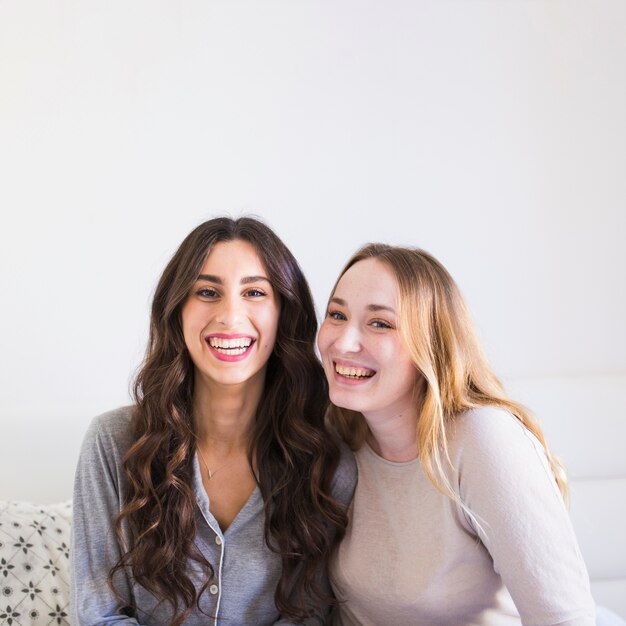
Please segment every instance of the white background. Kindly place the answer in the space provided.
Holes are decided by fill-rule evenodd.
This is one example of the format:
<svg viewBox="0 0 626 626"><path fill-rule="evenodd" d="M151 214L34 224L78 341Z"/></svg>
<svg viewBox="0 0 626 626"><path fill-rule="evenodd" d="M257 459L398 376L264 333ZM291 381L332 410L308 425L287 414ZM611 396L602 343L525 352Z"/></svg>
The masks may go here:
<svg viewBox="0 0 626 626"><path fill-rule="evenodd" d="M128 385L144 351L151 294L162 269L184 236L198 223L215 215L253 213L262 216L290 246L310 280L320 314L340 266L360 244L373 240L423 246L447 264L466 296L488 355L506 383L567 377L575 390L599 378L626 375L626 4L620 0L568 1L472 0L397 1L140 1L0 0L0 439L0 497L50 502L70 497L73 469L82 436L92 416L129 401ZM602 455L598 447L582 441L589 455ZM539 414L549 430L551 416Z"/></svg>

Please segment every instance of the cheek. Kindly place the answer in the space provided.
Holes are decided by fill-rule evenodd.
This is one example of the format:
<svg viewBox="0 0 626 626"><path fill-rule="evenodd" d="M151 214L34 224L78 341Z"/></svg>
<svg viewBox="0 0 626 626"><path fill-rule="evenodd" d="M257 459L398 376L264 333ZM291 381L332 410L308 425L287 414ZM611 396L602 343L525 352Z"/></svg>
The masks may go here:
<svg viewBox="0 0 626 626"><path fill-rule="evenodd" d="M391 340L387 337L383 338L376 338L379 340L370 342L369 347L370 351L377 359L381 366L388 368L393 372L394 376L397 376L400 372L398 371L403 365L399 348L396 341Z"/></svg>
<svg viewBox="0 0 626 626"><path fill-rule="evenodd" d="M186 347L190 354L201 355L205 346L201 337L210 319L210 313L208 308L201 303L191 300L184 305L181 311L181 323L183 338Z"/></svg>
<svg viewBox="0 0 626 626"><path fill-rule="evenodd" d="M181 312L181 323L184 340L188 348L195 329L197 325L197 317L196 312L193 306L185 304Z"/></svg>
<svg viewBox="0 0 626 626"><path fill-rule="evenodd" d="M405 386L411 382L414 382L417 378L417 370L414 365L407 350L401 342L395 340L380 346L379 357L393 375L394 379L399 386Z"/></svg>
<svg viewBox="0 0 626 626"><path fill-rule="evenodd" d="M280 312L276 309L270 309L264 314L262 321L263 330L264 328L262 347L263 351L271 352L273 350L276 339Z"/></svg>
<svg viewBox="0 0 626 626"><path fill-rule="evenodd" d="M332 331L327 322L325 320L321 326L318 335L317 343L319 351L323 359L326 355L326 352L332 341Z"/></svg>
<svg viewBox="0 0 626 626"><path fill-rule="evenodd" d="M208 322L209 314L206 308L200 303L191 303L183 312L182 323L190 328L196 328L203 327Z"/></svg>
<svg viewBox="0 0 626 626"><path fill-rule="evenodd" d="M418 371L410 360L406 360L399 364L396 370L397 377L396 380L397 389L399 394L406 393L413 390L418 380Z"/></svg>

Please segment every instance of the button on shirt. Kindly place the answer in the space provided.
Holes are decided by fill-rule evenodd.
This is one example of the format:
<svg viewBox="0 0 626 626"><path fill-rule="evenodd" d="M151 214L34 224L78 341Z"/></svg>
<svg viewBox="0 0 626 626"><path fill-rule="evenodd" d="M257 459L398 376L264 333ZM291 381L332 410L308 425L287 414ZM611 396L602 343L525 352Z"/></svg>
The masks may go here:
<svg viewBox="0 0 626 626"><path fill-rule="evenodd" d="M114 522L123 504L123 487L126 481L121 462L131 442L129 429L132 407L126 407L101 415L93 421L85 437L76 474L72 555L72 624L171 624L173 612L168 603L160 602L150 593L125 577L116 578L118 591L137 605L137 615L131 619L121 612L121 605L106 583L109 570L119 559L120 549L115 537ZM213 567L215 574L207 593L203 593L200 600L201 613L196 607L184 624L191 626L213 624L217 626L290 624L281 619L274 602L274 594L281 572L281 559L265 545L263 500L258 486L224 533L210 511L209 499L202 484L199 462L195 458L192 484L197 503L195 544ZM347 506L352 495L356 481L356 467L351 453L345 450L333 481L333 496ZM197 566L191 565L189 573L198 589L202 582ZM311 617L310 624L321 623Z"/></svg>

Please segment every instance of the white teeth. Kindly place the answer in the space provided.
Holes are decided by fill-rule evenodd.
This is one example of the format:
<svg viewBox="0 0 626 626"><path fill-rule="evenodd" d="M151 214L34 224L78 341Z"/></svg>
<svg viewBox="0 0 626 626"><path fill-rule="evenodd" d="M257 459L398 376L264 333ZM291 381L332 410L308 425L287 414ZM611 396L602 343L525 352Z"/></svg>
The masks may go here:
<svg viewBox="0 0 626 626"><path fill-rule="evenodd" d="M234 355L241 354L251 345L253 339L246 337L236 338L230 339L214 337L209 337L209 345L213 348L218 349L218 351Z"/></svg>
<svg viewBox="0 0 626 626"><path fill-rule="evenodd" d="M240 355L246 352L247 348L224 348L214 347L213 349L221 353L236 356L236 355Z"/></svg>
<svg viewBox="0 0 626 626"><path fill-rule="evenodd" d="M364 368L348 367L342 366L335 363L335 368L336 372L343 376L347 377L356 378L369 378L376 374L374 370Z"/></svg>

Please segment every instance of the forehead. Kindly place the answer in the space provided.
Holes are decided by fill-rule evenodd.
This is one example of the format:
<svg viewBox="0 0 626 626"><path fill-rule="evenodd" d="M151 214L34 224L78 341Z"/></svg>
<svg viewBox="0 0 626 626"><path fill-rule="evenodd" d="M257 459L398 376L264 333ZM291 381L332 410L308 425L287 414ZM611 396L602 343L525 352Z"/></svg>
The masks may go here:
<svg viewBox="0 0 626 626"><path fill-rule="evenodd" d="M346 271L339 281L333 296L345 300L349 306L362 305L366 306L372 304L388 306L397 310L399 291L397 281L391 269L384 263L374 258L369 258L358 262Z"/></svg>
<svg viewBox="0 0 626 626"><path fill-rule="evenodd" d="M267 275L266 269L254 246L249 242L241 240L233 240L218 243L214 245L206 258L200 273L221 276L233 274L258 275Z"/></svg>

